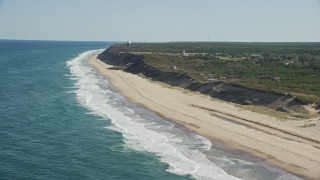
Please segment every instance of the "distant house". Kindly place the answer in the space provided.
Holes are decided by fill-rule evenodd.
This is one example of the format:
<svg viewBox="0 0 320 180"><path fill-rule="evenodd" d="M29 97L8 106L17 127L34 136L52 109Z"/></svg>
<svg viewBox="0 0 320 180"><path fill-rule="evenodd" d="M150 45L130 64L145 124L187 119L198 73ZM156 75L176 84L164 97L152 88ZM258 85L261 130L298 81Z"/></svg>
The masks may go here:
<svg viewBox="0 0 320 180"><path fill-rule="evenodd" d="M253 58L262 58L264 57L260 54L250 54L250 57Z"/></svg>
<svg viewBox="0 0 320 180"><path fill-rule="evenodd" d="M209 78L207 81L207 83L219 83L220 81L216 79L212 78Z"/></svg>
<svg viewBox="0 0 320 180"><path fill-rule="evenodd" d="M274 76L273 79L275 81L280 82L281 78L277 76Z"/></svg>
<svg viewBox="0 0 320 180"><path fill-rule="evenodd" d="M197 64L194 66L199 67L205 67L205 64L203 63L199 63L201 64Z"/></svg>
<svg viewBox="0 0 320 180"><path fill-rule="evenodd" d="M171 67L175 70L179 69L177 67L177 66L176 67L175 65Z"/></svg>
<svg viewBox="0 0 320 180"><path fill-rule="evenodd" d="M288 61L283 64L288 65L295 63L294 62L293 60L292 60L290 61Z"/></svg>
<svg viewBox="0 0 320 180"><path fill-rule="evenodd" d="M183 57L184 56L186 56L186 51L184 49L182 52Z"/></svg>
<svg viewBox="0 0 320 180"><path fill-rule="evenodd" d="M215 78L217 76L214 74L208 74L207 76L210 78Z"/></svg>

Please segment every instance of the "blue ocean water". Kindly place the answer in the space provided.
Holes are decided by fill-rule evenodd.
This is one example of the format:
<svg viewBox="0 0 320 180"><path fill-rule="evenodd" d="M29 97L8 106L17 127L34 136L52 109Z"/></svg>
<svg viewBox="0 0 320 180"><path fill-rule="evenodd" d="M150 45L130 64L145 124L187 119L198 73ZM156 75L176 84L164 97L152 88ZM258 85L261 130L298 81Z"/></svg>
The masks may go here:
<svg viewBox="0 0 320 180"><path fill-rule="evenodd" d="M117 93L108 82L106 78L100 75L88 65L88 57L99 52L113 43L106 42L65 42L43 41L16 41L0 40L0 175L0 179L238 179L298 179L297 177L259 161L229 152L205 138L178 128L174 124L139 106L131 103Z"/></svg>

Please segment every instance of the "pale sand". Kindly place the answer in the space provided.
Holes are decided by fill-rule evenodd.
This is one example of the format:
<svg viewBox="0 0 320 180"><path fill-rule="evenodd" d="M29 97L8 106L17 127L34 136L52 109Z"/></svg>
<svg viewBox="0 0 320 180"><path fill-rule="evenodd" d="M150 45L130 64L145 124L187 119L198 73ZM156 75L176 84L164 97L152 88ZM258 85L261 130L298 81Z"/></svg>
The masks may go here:
<svg viewBox="0 0 320 180"><path fill-rule="evenodd" d="M320 179L320 135L319 120L314 120L309 122L316 123L317 127L303 128L299 127L302 123L297 121L289 122L280 121L273 117L252 112L252 111L241 109L237 106L199 94L189 92L183 89L169 86L163 83L153 81L143 77L118 70L107 70L110 66L93 57L89 62L94 67L102 74L108 77L109 82L124 96L131 101L142 105L166 118L173 120L191 130L210 139L217 140L232 148L247 152L255 156L263 159L290 172L312 179ZM223 120L222 117L232 120L232 121Z"/></svg>

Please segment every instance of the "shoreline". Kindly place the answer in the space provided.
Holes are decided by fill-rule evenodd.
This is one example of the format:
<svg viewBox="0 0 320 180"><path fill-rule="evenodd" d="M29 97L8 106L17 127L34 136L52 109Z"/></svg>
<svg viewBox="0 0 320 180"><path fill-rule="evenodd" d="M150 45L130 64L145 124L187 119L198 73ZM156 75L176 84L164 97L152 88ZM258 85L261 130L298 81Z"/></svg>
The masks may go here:
<svg viewBox="0 0 320 180"><path fill-rule="evenodd" d="M228 147L247 153L264 160L291 173L307 178L314 179L320 178L320 146L318 142L320 133L306 133L292 126L286 127L288 123L278 121L272 117L251 112L247 110L241 109L231 104L217 101L206 96L193 93L186 93L182 88L174 88L159 82L152 81L143 77L118 70L107 70L111 66L104 63L99 60L95 56L90 58L89 63L92 66L100 73L108 77L109 81L120 93L131 101L145 107L167 119L171 120L189 130L212 140L217 140ZM296 137L281 131L281 130L298 133L300 137ZM267 122L269 127L264 127L260 125ZM316 142L307 141L311 138L316 140ZM231 120L229 121L221 120L222 117ZM244 121L249 119L249 123ZM304 136L307 140L302 140Z"/></svg>

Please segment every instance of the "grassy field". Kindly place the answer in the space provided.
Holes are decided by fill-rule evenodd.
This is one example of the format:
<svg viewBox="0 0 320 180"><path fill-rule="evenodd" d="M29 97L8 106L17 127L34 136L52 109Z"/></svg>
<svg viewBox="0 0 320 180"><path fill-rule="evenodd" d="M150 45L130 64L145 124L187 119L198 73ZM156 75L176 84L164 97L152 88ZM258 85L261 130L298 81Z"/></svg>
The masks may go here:
<svg viewBox="0 0 320 180"><path fill-rule="evenodd" d="M221 43L190 42L190 43L180 42L178 43L133 43L129 48L124 44L115 45L109 50L119 53L135 53L144 57L146 63L165 71L179 72L187 74L191 77L203 83L208 82L213 80L236 84L256 89L273 92L287 93L292 95L303 101L320 103L320 43Z"/></svg>

